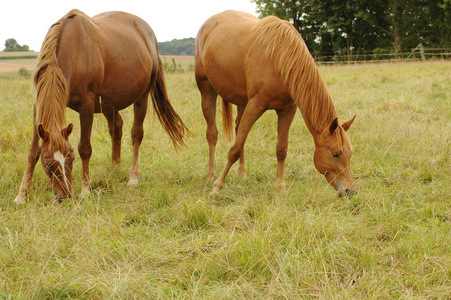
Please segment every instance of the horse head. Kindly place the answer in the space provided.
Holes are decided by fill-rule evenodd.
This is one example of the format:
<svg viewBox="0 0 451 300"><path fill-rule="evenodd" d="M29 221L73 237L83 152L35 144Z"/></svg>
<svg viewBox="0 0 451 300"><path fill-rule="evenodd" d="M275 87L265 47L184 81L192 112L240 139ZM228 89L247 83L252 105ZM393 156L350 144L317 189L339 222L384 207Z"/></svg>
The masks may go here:
<svg viewBox="0 0 451 300"><path fill-rule="evenodd" d="M74 125L70 124L60 132L61 136L53 136L47 132L41 123L38 127L38 133L41 140L41 162L45 172L50 179L55 196L58 201L61 202L63 198L71 198L73 195L73 183L72 176L73 162L75 158L74 150L70 144L68 138L72 131ZM54 143L53 139L60 139L60 143ZM60 145L58 146L50 146L52 145Z"/></svg>
<svg viewBox="0 0 451 300"><path fill-rule="evenodd" d="M327 181L338 191L340 197L343 196L353 196L356 192L356 186L350 166L350 161L352 154L352 146L346 132L349 128L354 120L355 116L352 119L341 125L338 122L338 118L335 118L327 129L319 135L315 137L315 146L314 161L316 169L325 176Z"/></svg>

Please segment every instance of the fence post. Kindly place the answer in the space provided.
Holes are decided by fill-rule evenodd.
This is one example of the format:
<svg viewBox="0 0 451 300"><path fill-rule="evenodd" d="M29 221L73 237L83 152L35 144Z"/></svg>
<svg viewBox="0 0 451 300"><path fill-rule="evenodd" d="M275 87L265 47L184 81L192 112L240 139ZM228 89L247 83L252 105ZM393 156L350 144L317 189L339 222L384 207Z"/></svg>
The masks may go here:
<svg viewBox="0 0 451 300"><path fill-rule="evenodd" d="M426 61L425 57L424 48L422 44L421 42L420 45L419 43L421 56L423 62Z"/></svg>
<svg viewBox="0 0 451 300"><path fill-rule="evenodd" d="M415 49L412 48L411 50L413 59L414 61L416 59L415 54Z"/></svg>

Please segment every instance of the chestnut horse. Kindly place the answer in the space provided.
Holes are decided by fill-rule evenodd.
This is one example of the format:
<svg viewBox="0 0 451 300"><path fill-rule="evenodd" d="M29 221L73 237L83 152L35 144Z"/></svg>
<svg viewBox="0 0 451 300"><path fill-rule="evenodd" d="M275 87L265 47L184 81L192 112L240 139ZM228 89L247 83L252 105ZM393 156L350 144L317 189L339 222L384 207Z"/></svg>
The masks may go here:
<svg viewBox="0 0 451 300"><path fill-rule="evenodd" d="M216 100L219 93L224 102L223 117L225 134L231 131L231 103L237 105L236 138L228 154L227 162L220 176L214 181L212 193L216 193L223 187L225 178L233 164L240 159L239 171L245 176L247 172L244 159L244 145L248 134L255 121L267 110L275 110L278 116L278 140L276 150L277 161L276 182L281 189L285 189L284 168L287 151L289 129L298 107L315 142L314 162L317 169L338 192L340 196L355 194L356 188L350 166L352 146L346 133L354 119L340 125L330 95L316 65L301 36L291 24L271 15L261 20L249 14L236 11L227 11L210 17L199 30L196 40L195 63L195 76L202 100L202 110L207 123L206 134L209 146L209 161L207 178L212 180L215 172L215 150L218 133L215 122Z"/></svg>
<svg viewBox="0 0 451 300"><path fill-rule="evenodd" d="M159 119L175 145L184 145L184 134L188 130L169 102L165 86L162 62L159 57L156 37L150 26L143 20L133 15L122 12L108 12L90 18L78 10L72 10L49 29L42 46L34 79L36 98L34 109L34 122L33 137L28 156L27 164L18 195L14 202L24 204L28 195L35 166L40 156L45 172L49 176L57 199L73 196L72 165L75 157L74 150L67 140L73 129L72 123L66 126L65 108L67 106L79 113L80 119L81 133L78 151L82 161L82 194L90 193L91 185L89 170L89 163L92 152L90 140L94 113L101 113L106 117L112 140L112 160L115 165L120 163L122 128L123 123L119 111L134 104L134 123L131 131L133 148L133 155L129 178L130 186L138 183L138 160L139 148L143 138L143 122L146 115L149 92L152 97L154 107Z"/></svg>

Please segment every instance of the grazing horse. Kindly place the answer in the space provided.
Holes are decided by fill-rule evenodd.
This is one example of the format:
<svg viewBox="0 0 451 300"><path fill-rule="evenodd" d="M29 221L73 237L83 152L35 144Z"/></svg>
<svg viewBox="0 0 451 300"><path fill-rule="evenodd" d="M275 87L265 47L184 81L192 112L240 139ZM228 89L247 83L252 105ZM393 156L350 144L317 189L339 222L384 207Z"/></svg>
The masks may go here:
<svg viewBox="0 0 451 300"><path fill-rule="evenodd" d="M143 20L133 15L122 12L109 12L100 14L92 18L77 10L72 10L49 29L42 45L34 78L36 97L34 108L34 120L33 137L27 160L27 164L18 195L15 200L16 203L25 203L28 195L35 166L40 156L45 172L50 178L57 200L73 196L72 165L75 157L74 150L67 140L73 129L73 124L66 125L65 109L66 105L79 113L81 130L78 151L82 161L82 194L89 193L91 188L89 165L92 149L90 140L94 113L101 113L106 117L112 140L112 162L119 165L123 122L119 111L133 104L134 108L134 123L131 131L133 148L133 155L129 178L130 186L138 183L138 162L139 148L143 138L143 122L146 115L149 92L152 97L154 107L160 121L172 140L175 146L184 145L184 134L188 131L183 122L174 110L167 96L164 79L163 66L159 57L156 37L150 26Z"/></svg>
<svg viewBox="0 0 451 300"><path fill-rule="evenodd" d="M200 29L196 38L195 63L195 76L202 100L202 110L207 123L206 135L209 146L209 161L207 178L211 180L215 173L215 150L218 133L215 121L217 94L223 99L224 108L223 113L225 135L231 135L231 104L237 105L236 131L235 141L228 153L227 162L220 176L214 181L212 193L216 193L223 187L225 178L233 164L239 159L239 171L245 176L244 146L246 138L254 123L266 110L275 110L278 116L278 140L276 150L277 161L276 182L281 189L285 189L284 168L287 151L289 129L298 107L315 142L314 162L317 169L338 192L339 196L355 194L356 188L350 166L352 147L346 132L355 118L340 124L330 95L314 61L300 35L290 23L273 16L260 19L246 13L235 11L227 11L213 16L206 21Z"/></svg>

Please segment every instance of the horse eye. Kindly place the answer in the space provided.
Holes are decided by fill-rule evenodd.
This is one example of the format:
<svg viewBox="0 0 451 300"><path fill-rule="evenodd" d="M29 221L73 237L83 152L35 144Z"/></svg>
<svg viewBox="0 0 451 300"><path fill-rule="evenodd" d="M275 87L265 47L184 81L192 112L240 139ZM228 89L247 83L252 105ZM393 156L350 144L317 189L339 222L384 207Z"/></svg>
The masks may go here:
<svg viewBox="0 0 451 300"><path fill-rule="evenodd" d="M339 158L340 154L339 156L339 153L332 153L332 156L335 158Z"/></svg>

